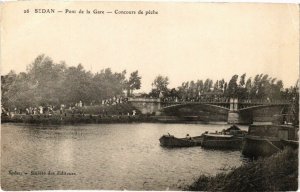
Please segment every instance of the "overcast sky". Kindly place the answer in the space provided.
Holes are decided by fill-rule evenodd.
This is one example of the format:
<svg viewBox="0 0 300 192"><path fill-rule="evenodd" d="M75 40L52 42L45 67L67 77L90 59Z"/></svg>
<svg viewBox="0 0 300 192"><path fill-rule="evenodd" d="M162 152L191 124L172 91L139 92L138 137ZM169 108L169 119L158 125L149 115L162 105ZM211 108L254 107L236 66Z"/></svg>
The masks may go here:
<svg viewBox="0 0 300 192"><path fill-rule="evenodd" d="M170 80L170 87L177 87L184 81L210 78L214 80L224 78L228 81L233 74L241 75L246 72L249 77L259 73L266 73L283 81L286 87L295 84L299 74L299 7L295 4L265 4L199 3L93 3L39 3L19 2L6 4L2 13L1 66L1 73L5 74L12 70L19 72L26 70L26 66L32 62L39 54L43 53L50 57L56 62L65 61L68 66L74 66L80 63L88 70L96 72L109 67L114 71L120 72L125 69L129 73L137 69L142 77L142 91L150 91L151 83L158 74L168 76ZM120 10L132 11L145 10L158 10L158 15L123 15L107 14L103 15L93 14L66 14L62 13L48 14L33 14L33 8L51 8L63 11L67 8L77 10L82 9L111 11ZM31 13L27 14L23 13L26 8L30 8Z"/></svg>

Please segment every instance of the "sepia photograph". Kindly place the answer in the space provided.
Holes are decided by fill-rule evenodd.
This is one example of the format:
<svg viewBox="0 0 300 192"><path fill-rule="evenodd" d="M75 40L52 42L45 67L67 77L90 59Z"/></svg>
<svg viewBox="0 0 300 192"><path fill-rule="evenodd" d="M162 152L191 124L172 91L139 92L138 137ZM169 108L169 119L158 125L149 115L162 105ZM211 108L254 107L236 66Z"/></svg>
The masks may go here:
<svg viewBox="0 0 300 192"><path fill-rule="evenodd" d="M55 190L178 191L298 191L299 93L299 4L287 3L147 2L45 1L0 2L1 43L1 189L5 191Z"/></svg>

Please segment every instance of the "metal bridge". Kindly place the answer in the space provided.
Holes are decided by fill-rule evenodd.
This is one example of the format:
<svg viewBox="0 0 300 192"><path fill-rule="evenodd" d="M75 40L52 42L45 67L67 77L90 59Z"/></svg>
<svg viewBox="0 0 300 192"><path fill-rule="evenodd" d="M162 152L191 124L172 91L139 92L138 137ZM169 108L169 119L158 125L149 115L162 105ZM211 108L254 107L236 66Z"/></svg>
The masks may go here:
<svg viewBox="0 0 300 192"><path fill-rule="evenodd" d="M232 99L234 98L223 101L206 100L200 101L180 101L174 102L176 101L160 101L161 105L161 109L165 109L184 105L197 105L202 104L209 105L222 108L233 111L239 111L257 108L261 107L276 106L286 106L291 104L291 102L283 100L276 100L272 101L262 100L244 100Z"/></svg>
<svg viewBox="0 0 300 192"><path fill-rule="evenodd" d="M129 102L131 103L144 114L151 114L171 116L176 116L183 117L181 116L190 117L204 118L215 120L226 121L230 123L246 122L261 121L270 121L274 116L282 114L284 110L288 108L291 104L291 102L282 100L278 101L264 100L239 100L235 98L219 100L214 100L182 101L170 101L158 99L138 98L129 98Z"/></svg>

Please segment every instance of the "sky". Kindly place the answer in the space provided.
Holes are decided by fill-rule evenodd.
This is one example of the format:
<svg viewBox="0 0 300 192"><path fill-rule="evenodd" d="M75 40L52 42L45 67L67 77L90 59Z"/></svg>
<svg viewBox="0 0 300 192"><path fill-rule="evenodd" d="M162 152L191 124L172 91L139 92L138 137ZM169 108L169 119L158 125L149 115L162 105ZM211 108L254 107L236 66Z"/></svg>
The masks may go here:
<svg viewBox="0 0 300 192"><path fill-rule="evenodd" d="M266 73L273 77L283 80L285 88L294 85L299 75L299 7L295 4L232 3L157 3L149 2L145 3L105 2L25 2L10 2L2 5L1 18L1 74L6 74L11 70L18 72L26 71L26 67L40 54L44 54L50 57L56 62L65 61L68 66L77 66L80 62L86 69L95 73L105 68L110 68L117 73L125 70L129 74L137 69L142 77L142 86L141 91L150 91L151 84L157 75L168 76L170 81L169 87L176 87L187 81L209 78L215 80L222 79L229 80L234 74L252 76L262 73ZM154 10L159 14L146 15L114 14L115 10L123 11ZM111 14L79 14L78 9L86 10L111 11ZM50 14L34 13L34 9L55 9L56 13ZM77 14L65 14L65 9L76 10ZM30 9L30 13L24 13L25 9ZM57 13L58 9L64 13Z"/></svg>

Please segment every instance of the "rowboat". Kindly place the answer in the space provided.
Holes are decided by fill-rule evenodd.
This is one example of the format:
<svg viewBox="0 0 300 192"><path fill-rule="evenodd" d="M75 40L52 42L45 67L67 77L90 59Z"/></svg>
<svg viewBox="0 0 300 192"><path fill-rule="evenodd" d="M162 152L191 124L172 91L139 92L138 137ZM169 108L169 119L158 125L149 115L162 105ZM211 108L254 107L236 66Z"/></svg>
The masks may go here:
<svg viewBox="0 0 300 192"><path fill-rule="evenodd" d="M179 138L175 137L172 135L164 135L158 140L160 141L160 145L164 147L172 147L170 148L177 147L188 147L197 146L201 146L202 136L199 136L187 138Z"/></svg>

